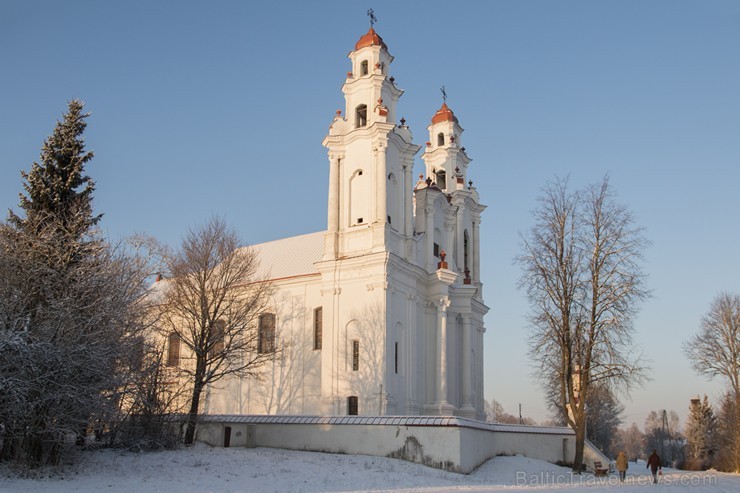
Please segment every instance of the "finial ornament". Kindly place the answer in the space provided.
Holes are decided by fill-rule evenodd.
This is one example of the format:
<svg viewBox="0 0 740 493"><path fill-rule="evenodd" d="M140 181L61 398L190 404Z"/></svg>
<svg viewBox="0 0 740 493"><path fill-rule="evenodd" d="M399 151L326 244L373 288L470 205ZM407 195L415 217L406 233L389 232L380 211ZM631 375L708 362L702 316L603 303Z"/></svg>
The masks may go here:
<svg viewBox="0 0 740 493"><path fill-rule="evenodd" d="M440 88L443 97L443 101L446 102L447 96L446 89L444 85Z"/></svg>
<svg viewBox="0 0 740 493"><path fill-rule="evenodd" d="M367 14L370 20L370 25L372 29L377 21L377 19L372 8L371 8L367 10Z"/></svg>

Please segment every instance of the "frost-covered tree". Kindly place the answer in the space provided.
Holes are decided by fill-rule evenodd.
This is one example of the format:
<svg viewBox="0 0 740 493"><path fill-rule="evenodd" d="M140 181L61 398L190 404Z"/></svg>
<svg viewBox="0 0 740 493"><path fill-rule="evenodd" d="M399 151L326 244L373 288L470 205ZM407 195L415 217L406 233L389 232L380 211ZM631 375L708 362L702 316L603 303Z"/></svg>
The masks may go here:
<svg viewBox="0 0 740 493"><path fill-rule="evenodd" d="M85 150L83 134L87 125L86 120L90 113L83 113L84 103L78 100L72 100L68 106L68 112L63 115L63 120L57 123L52 135L47 138L43 145L39 163L34 162L30 172L20 172L25 181L23 185L27 195L20 194L20 206L25 212L25 218L9 211L9 223L20 229L39 226L45 221L38 221L35 216L40 215L46 218L52 217L58 222L58 226L70 234L71 239L79 241L99 222L101 215L93 216L92 195L95 187L92 179L85 174L85 166L94 156L93 152Z"/></svg>
<svg viewBox="0 0 740 493"><path fill-rule="evenodd" d="M92 181L84 175L84 165L93 155L84 151L81 134L85 127L81 102L73 101L64 117L44 144L41 164L34 163L32 171L23 175L28 195L21 198L22 217L11 212L7 223L0 224L0 419L2 434L0 458L29 464L56 463L61 458L62 446L69 436L82 436L87 428L111 418L117 411L128 376L124 370L140 341L142 314L138 303L144 292L145 264L122 248L111 248L94 228L100 217L92 214Z"/></svg>
<svg viewBox="0 0 740 493"><path fill-rule="evenodd" d="M700 332L689 341L684 344L684 351L691 361L694 369L700 374L711 378L720 377L729 388L729 393L735 402L732 408L735 412L733 429L737 435L733 438L734 442L740 442L740 296L736 294L722 293L714 299L708 312L701 320ZM740 447L736 447L735 460L735 470L740 470Z"/></svg>
<svg viewBox="0 0 740 493"><path fill-rule="evenodd" d="M646 242L629 211L615 201L607 177L602 182L575 192L568 189L567 180L556 180L545 187L534 212L535 224L522 238L523 252L516 260L524 269L520 285L526 289L531 307L530 355L538 363L538 371L548 394L556 399L557 405L575 432L576 442L573 470L580 473L582 467L589 395L594 384L605 384L625 392L645 377L645 371L632 341L632 320L638 305L648 296L641 267L642 250Z"/></svg>
<svg viewBox="0 0 740 493"><path fill-rule="evenodd" d="M713 456L716 450L717 419L706 394L702 400L698 398L691 399L689 411L689 415L687 419L685 432L689 450L688 465L690 469L706 469L712 466Z"/></svg>
<svg viewBox="0 0 740 493"><path fill-rule="evenodd" d="M622 415L624 411L624 407L618 400L612 391L605 384L597 384L592 387L587 405L587 438L598 448L607 453L612 450L619 426L622 422Z"/></svg>
<svg viewBox="0 0 740 493"><path fill-rule="evenodd" d="M185 444L193 444L197 419L201 406L201 399L206 387L230 375L258 378L260 368L279 354L280 348L275 337L275 318L268 316L271 288L269 283L257 278L259 261L255 251L241 245L237 234L220 219L213 219L204 225L191 229L183 240L179 250L168 261L169 275L158 321L163 337L176 337L188 351L179 370L189 379L191 390Z"/></svg>
<svg viewBox="0 0 740 493"><path fill-rule="evenodd" d="M720 470L728 472L740 472L740 468L738 468L737 459L740 455L740 430L738 430L736 401L735 397L731 392L727 392L723 397L717 414L718 424L717 443L718 457L716 457L715 466Z"/></svg>

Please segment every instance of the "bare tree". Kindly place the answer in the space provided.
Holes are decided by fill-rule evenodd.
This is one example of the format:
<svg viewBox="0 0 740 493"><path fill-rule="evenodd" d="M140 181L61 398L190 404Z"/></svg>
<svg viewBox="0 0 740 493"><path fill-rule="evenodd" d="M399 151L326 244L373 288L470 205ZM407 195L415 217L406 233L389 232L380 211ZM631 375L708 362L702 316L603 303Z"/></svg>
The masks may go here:
<svg viewBox="0 0 740 493"><path fill-rule="evenodd" d="M0 458L34 465L59 462L67 436L78 435L80 445L87 428L97 423L118 419L119 404L133 375L126 369L142 338L145 320L139 302L145 294L143 264L121 248L114 248L99 239L91 240L74 250L76 243L60 240L63 222L38 212L25 221L29 228L18 229L5 225L0 226L0 419L4 429ZM74 263L66 260L72 255L76 256Z"/></svg>
<svg viewBox="0 0 740 493"><path fill-rule="evenodd" d="M617 430L613 445L612 453L615 457L620 451L624 451L630 460L636 460L639 458L645 458L643 442L644 440L644 435L639 429L636 423L633 422L629 427Z"/></svg>
<svg viewBox="0 0 740 493"><path fill-rule="evenodd" d="M519 424L530 425L534 425L537 423L531 417L518 417L507 413L501 404L493 398L491 401L484 401L484 406L486 414L486 421L490 423Z"/></svg>
<svg viewBox="0 0 740 493"><path fill-rule="evenodd" d="M566 180L556 180L545 187L534 212L536 223L522 239L524 253L516 259L524 270L520 285L525 288L532 308L531 321L530 353L537 363L538 372L549 396L553 396L576 434L576 447L573 468L577 473L582 470L588 399L592 384L597 383L625 392L644 378L645 370L632 345L632 319L637 306L649 293L643 288L644 276L640 268L641 252L646 243L640 228L635 227L633 217L622 205L615 203L606 177L602 182L580 191L570 192Z"/></svg>
<svg viewBox="0 0 740 493"><path fill-rule="evenodd" d="M694 369L700 374L710 378L719 377L725 380L735 401L735 442L740 442L740 296L728 293L722 293L714 299L707 314L702 318L700 332L689 341L684 344L684 351L691 361ZM740 446L738 446L735 461L736 470L740 470Z"/></svg>
<svg viewBox="0 0 740 493"><path fill-rule="evenodd" d="M255 251L247 247L241 247L237 234L220 219L213 219L202 226L191 229L182 242L180 250L167 261L171 277L167 282L160 315L160 327L166 337L176 335L189 352L189 359L180 370L191 381L192 389L185 440L185 444L192 444L203 391L210 385L229 375L259 378L258 369L274 357L278 349L274 343L274 318L271 331L260 333L259 321L269 304L271 288L269 282L257 278L259 262Z"/></svg>
<svg viewBox="0 0 740 493"><path fill-rule="evenodd" d="M654 449L658 451L664 466L672 466L683 461L683 456L684 440L680 430L678 414L674 411L668 411L664 409L657 411L651 411L645 421L644 428L644 451L650 451Z"/></svg>

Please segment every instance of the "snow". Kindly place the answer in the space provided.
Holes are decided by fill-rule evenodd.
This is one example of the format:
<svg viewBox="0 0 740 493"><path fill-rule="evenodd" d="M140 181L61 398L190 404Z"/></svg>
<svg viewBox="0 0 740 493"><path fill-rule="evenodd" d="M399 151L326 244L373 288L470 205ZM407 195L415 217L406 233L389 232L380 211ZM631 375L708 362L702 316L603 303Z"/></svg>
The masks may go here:
<svg viewBox="0 0 740 493"><path fill-rule="evenodd" d="M399 460L367 456L326 454L265 448L213 448L200 444L192 448L152 453L136 453L108 450L84 452L76 465L36 473L36 479L14 478L8 469L0 469L0 492L27 493L45 492L172 493L219 492L232 493L287 492L358 492L363 491L436 492L540 491L554 489L563 493L580 491L597 492L616 490L625 492L642 491L652 482L643 463L630 463L626 484L619 484L615 475L605 478L595 478L591 475L572 476L569 469L521 456L493 458L469 475L450 473ZM661 483L650 491L717 492L740 492L740 475L711 472L695 473L665 469Z"/></svg>

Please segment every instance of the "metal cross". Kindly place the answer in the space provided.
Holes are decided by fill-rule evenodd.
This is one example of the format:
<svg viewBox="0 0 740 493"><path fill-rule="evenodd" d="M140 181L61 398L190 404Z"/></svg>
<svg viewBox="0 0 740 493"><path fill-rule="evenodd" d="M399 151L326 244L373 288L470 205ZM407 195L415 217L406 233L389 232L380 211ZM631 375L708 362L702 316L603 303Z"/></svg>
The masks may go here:
<svg viewBox="0 0 740 493"><path fill-rule="evenodd" d="M447 96L446 90L444 84L441 88L441 92L443 97L443 101L446 102Z"/></svg>
<svg viewBox="0 0 740 493"><path fill-rule="evenodd" d="M372 8L370 9L368 9L367 14L370 20L370 21L371 29L377 21L377 19Z"/></svg>

